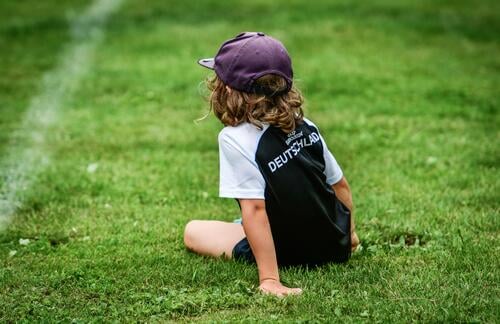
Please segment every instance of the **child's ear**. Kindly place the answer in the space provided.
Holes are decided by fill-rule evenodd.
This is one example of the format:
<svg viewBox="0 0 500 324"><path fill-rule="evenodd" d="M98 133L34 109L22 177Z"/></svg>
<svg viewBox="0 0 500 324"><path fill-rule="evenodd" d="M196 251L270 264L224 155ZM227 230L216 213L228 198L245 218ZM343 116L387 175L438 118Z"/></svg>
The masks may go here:
<svg viewBox="0 0 500 324"><path fill-rule="evenodd" d="M229 86L226 85L225 87L228 93L231 94L232 90Z"/></svg>

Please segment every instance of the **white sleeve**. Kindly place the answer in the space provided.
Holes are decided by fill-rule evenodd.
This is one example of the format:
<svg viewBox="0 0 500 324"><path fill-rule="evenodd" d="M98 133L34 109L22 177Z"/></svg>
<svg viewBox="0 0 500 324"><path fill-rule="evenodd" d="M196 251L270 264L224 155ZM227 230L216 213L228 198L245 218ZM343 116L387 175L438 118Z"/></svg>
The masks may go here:
<svg viewBox="0 0 500 324"><path fill-rule="evenodd" d="M323 150L323 154L325 162L325 168L324 173L326 177L326 180L329 185L333 185L342 179L343 173L339 165L334 157L327 147L326 143L320 134L320 138L322 142Z"/></svg>
<svg viewBox="0 0 500 324"><path fill-rule="evenodd" d="M323 154L325 162L325 168L324 172L326 179L327 184L332 185L340 181L343 177L343 173L339 165L334 157L327 147L326 143L321 135L317 126L313 122L306 118L303 120L308 124L313 126L317 131L321 140L323 148Z"/></svg>
<svg viewBox="0 0 500 324"><path fill-rule="evenodd" d="M220 177L219 192L219 196L227 198L258 199L264 199L265 181L255 161L254 153L245 151L236 140L225 133L221 132L219 136Z"/></svg>

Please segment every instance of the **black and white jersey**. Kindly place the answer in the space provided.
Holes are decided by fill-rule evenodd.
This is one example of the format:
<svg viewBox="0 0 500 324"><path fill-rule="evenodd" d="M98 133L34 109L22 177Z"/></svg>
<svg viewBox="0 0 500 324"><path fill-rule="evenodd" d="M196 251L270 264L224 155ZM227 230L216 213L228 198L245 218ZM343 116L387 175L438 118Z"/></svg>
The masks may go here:
<svg viewBox="0 0 500 324"><path fill-rule="evenodd" d="M244 123L235 127L227 126L219 133L220 173L220 197L241 199L265 199L266 209L270 224L279 265L307 264L311 265L334 261L339 262L346 261L350 255L350 212L336 197L331 185L341 180L343 175L341 169L326 145L317 128L311 121L305 119L293 132L286 134L277 127L265 125L262 130L249 123Z"/></svg>

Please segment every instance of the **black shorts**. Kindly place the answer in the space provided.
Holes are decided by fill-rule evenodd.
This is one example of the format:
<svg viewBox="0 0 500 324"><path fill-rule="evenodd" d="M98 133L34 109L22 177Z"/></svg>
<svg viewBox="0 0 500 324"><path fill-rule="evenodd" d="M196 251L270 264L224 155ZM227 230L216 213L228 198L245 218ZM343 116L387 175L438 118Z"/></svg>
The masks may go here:
<svg viewBox="0 0 500 324"><path fill-rule="evenodd" d="M237 243L233 249L232 255L235 260L239 260L253 263L255 262L255 258L253 254L248 241L246 237L241 240L241 241Z"/></svg>

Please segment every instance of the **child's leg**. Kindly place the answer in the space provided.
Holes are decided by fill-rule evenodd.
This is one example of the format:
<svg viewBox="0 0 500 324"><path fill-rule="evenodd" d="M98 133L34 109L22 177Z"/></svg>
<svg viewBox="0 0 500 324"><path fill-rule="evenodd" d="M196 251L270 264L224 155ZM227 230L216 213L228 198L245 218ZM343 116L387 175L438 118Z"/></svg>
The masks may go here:
<svg viewBox="0 0 500 324"><path fill-rule="evenodd" d="M189 250L202 255L218 257L223 256L231 259L234 246L245 237L245 233L241 224L218 221L206 221L194 220L189 222L186 226L184 234L184 243Z"/></svg>

